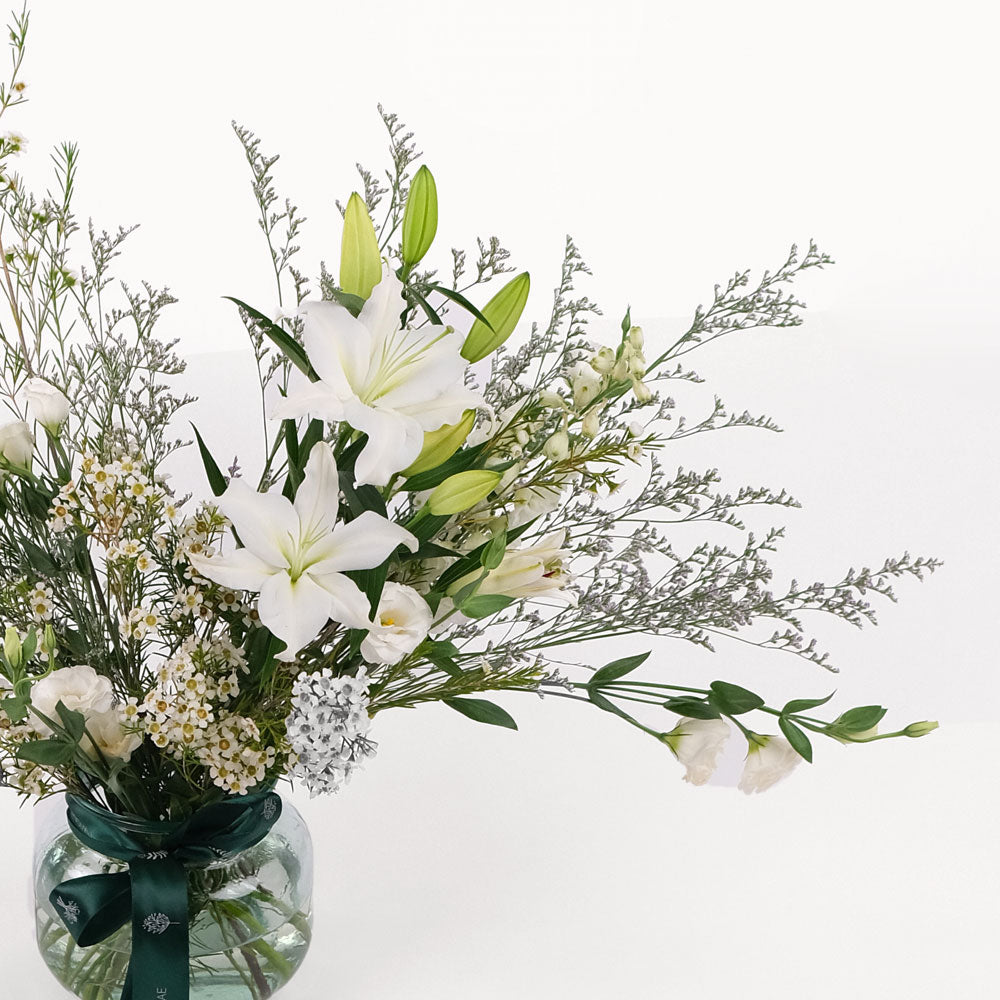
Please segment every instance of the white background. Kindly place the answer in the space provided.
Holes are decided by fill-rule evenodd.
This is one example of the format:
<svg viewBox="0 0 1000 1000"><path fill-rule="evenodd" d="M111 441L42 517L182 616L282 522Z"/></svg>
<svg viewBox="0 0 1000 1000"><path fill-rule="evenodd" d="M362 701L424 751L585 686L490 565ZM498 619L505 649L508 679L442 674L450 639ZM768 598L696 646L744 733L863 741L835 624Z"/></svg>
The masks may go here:
<svg viewBox="0 0 1000 1000"><path fill-rule="evenodd" d="M927 584L903 583L876 632L817 623L843 672L837 678L792 659L731 644L712 655L672 644L656 648L654 668L685 683L728 677L782 698L839 691L837 705L887 703L892 723L938 717L943 728L926 740L817 748L817 764L752 800L729 788L689 788L665 750L578 705L506 699L522 726L519 734L479 727L438 706L378 719L379 758L337 799L303 803L317 847L317 946L286 997L391 1000L701 996L822 1000L860 992L879 997L988 997L995 988L1000 797L996 775L997 431L992 401L997 367L995 33L984 4L551 2L368 4L181 3L37 3L25 77L32 102L10 121L31 139L24 171L41 185L50 144L71 137L83 145L77 209L103 226L142 221L123 271L169 285L182 300L163 321L191 357L190 384L210 399L193 415L233 448L251 452L254 428L233 414L246 368L239 322L221 294L273 306L267 262L231 117L250 125L281 158L276 181L310 218L298 264L313 274L321 257L336 265L340 223L333 203L354 187L353 162L384 163L378 100L411 124L439 184L442 249L497 232L533 276L532 318L543 319L568 230L596 272L584 290L605 306L609 330L627 303L658 338L682 331L694 306L736 267L777 265L791 241L815 237L839 262L800 286L811 307L805 327L725 340L690 359L710 382L691 405L708 406L713 388L736 407L771 413L786 433L735 431L678 445L676 463L720 467L731 481L785 485L805 506L784 516L789 538L774 564L781 577L824 578L906 548L947 562ZM4 981L43 1000L60 995L33 953L25 900L32 818L9 799L0 880Z"/></svg>

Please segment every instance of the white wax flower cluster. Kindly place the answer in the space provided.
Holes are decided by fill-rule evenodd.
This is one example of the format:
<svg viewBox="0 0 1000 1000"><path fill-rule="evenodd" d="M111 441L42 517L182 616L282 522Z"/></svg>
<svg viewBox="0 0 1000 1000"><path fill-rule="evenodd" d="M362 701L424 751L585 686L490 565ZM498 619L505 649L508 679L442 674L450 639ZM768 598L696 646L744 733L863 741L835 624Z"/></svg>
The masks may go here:
<svg viewBox="0 0 1000 1000"><path fill-rule="evenodd" d="M262 744L260 731L253 720L231 712L228 707L240 693L240 678L248 672L246 662L241 651L224 637L214 637L210 641L191 636L159 670L156 684L141 703L131 699L125 709L126 716L147 735L156 746L180 758L190 754L208 770L213 784L232 794L245 794L263 781L274 765L277 755L274 747Z"/></svg>
<svg viewBox="0 0 1000 1000"><path fill-rule="evenodd" d="M316 674L300 674L293 689L292 710L287 721L287 735L295 757L292 773L309 791L311 796L335 792L350 778L353 771L368 757L374 756L376 745L366 738L370 726L367 672L362 667L355 676L335 677L328 668Z"/></svg>

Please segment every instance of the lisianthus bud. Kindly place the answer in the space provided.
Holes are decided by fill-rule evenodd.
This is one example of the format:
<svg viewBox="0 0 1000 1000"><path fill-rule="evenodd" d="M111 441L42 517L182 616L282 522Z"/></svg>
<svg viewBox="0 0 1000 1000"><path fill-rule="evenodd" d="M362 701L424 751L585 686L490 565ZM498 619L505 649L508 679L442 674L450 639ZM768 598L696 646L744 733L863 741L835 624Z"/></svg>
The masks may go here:
<svg viewBox="0 0 1000 1000"><path fill-rule="evenodd" d="M596 407L589 410L584 416L581 429L583 434L591 438L595 437L600 431L600 410Z"/></svg>
<svg viewBox="0 0 1000 1000"><path fill-rule="evenodd" d="M538 397L539 403L544 407L551 409L556 409L565 410L566 406L565 400L557 393L552 391L547 390L540 393Z"/></svg>
<svg viewBox="0 0 1000 1000"><path fill-rule="evenodd" d="M0 454L7 462L26 469L30 466L34 445L33 437L28 424L23 421L14 421L0 426Z"/></svg>
<svg viewBox="0 0 1000 1000"><path fill-rule="evenodd" d="M636 400L641 404L647 404L652 398L652 393L648 386L638 378L634 378L632 384L632 390Z"/></svg>
<svg viewBox="0 0 1000 1000"><path fill-rule="evenodd" d="M903 730L903 734L909 737L917 738L926 735L940 727L938 721L923 721L910 724Z"/></svg>
<svg viewBox="0 0 1000 1000"><path fill-rule="evenodd" d="M552 461L562 461L569 455L569 438L568 433L564 430L560 430L552 435L543 446L543 454Z"/></svg>
<svg viewBox="0 0 1000 1000"><path fill-rule="evenodd" d="M19 669L22 659L22 644L17 630L11 626L6 629L4 640L4 654L11 667L16 671Z"/></svg>
<svg viewBox="0 0 1000 1000"><path fill-rule="evenodd" d="M609 374L614 368L616 361L615 352L610 348L605 346L600 348L590 359L590 365L599 373L603 375Z"/></svg>
<svg viewBox="0 0 1000 1000"><path fill-rule="evenodd" d="M69 416L70 408L69 400L61 390L41 378L34 377L28 379L22 391L29 412L33 418L53 434L57 433L59 429Z"/></svg>

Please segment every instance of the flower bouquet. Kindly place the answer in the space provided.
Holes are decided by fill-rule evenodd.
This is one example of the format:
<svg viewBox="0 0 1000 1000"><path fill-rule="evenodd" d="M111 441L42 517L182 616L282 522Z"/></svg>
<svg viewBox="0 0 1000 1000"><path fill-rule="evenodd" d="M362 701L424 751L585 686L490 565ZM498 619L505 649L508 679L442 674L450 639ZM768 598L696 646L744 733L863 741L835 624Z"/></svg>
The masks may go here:
<svg viewBox="0 0 1000 1000"><path fill-rule="evenodd" d="M719 399L705 417L679 416L670 386L702 381L685 360L700 345L758 327L797 327L802 304L787 289L800 273L831 262L813 243L756 280L739 271L671 342L651 343L626 311L613 341L599 344L589 331L599 309L574 289L587 268L570 239L549 317L527 327L530 275L515 272L498 238L432 259L439 210L435 181L399 120L381 110L392 154L386 178L360 167L361 187L344 205L339 270L310 279L294 265L302 216L274 191L271 158L251 131L233 126L246 157L276 285L232 306L247 331L259 374L260 400L233 400L232 422L261 418L265 457L260 468L221 467L215 456L227 426L197 428L190 443L178 416L191 398L170 387L185 365L155 330L170 293L115 281L112 268L130 231L80 230L71 207L79 152L69 143L54 151L55 184L35 196L13 168L25 138L8 131L0 141L0 285L3 291L0 453L0 605L5 633L0 661L0 762L4 783L28 800L62 795L58 820L40 840L35 876L38 941L45 962L62 984L82 998L268 998L288 980L304 957L311 936L309 838L301 819L274 789L285 780L316 794L336 792L375 751L376 718L384 711L438 702L478 723L517 729L513 717L486 694L505 691L568 700L599 710L594 724L635 726L681 763L686 781L705 784L733 733L747 745L741 789L762 792L812 756L812 737L857 743L930 732L928 721L881 733L882 706L826 712L827 696L777 704L735 683L685 684L644 652L595 667L585 642L622 636L664 635L706 647L730 636L830 667L801 625L807 611L827 613L857 626L874 619L867 593L892 597L892 581L935 569L935 560L904 556L827 583L773 589L767 558L783 532L681 549L676 525L712 522L740 538L747 509L797 507L787 492L750 487L724 491L716 471L668 470L673 441L729 427L777 428L768 418L731 414ZM173 454L187 443L198 449L205 474L200 495L178 495L167 478ZM20 72L29 17L23 12L11 23L12 75L0 89L0 116L25 100Z"/></svg>

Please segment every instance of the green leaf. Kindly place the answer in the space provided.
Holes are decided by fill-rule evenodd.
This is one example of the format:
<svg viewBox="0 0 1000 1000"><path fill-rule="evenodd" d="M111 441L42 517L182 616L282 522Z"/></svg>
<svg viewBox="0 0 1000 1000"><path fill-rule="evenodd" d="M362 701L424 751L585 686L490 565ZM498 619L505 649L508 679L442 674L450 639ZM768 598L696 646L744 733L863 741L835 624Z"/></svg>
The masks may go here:
<svg viewBox="0 0 1000 1000"><path fill-rule="evenodd" d="M719 708L722 713L731 716L742 714L761 708L765 703L761 697L745 688L723 681L715 681L710 684L711 691L710 698L712 704Z"/></svg>
<svg viewBox="0 0 1000 1000"><path fill-rule="evenodd" d="M18 759L27 761L48 767L57 767L68 763L75 756L76 746L63 740L51 739L29 741L21 744L16 753Z"/></svg>
<svg viewBox="0 0 1000 1000"><path fill-rule="evenodd" d="M517 725L513 718L501 707L489 701L483 699L462 697L458 698L445 699L444 704L470 719L482 723L517 730Z"/></svg>
<svg viewBox="0 0 1000 1000"><path fill-rule="evenodd" d="M813 757L812 745L805 732L788 718L781 716L779 720L779 726L788 741L800 756L808 762L812 763Z"/></svg>
<svg viewBox="0 0 1000 1000"><path fill-rule="evenodd" d="M312 380L316 381L317 377L304 350L292 336L262 313L237 298L229 296L223 297L235 304L257 322L262 331L282 352L291 362Z"/></svg>
<svg viewBox="0 0 1000 1000"><path fill-rule="evenodd" d="M588 682L588 686L598 687L603 684L621 678L634 670L647 660L650 655L649 650L647 652L626 657L612 661L597 670Z"/></svg>
<svg viewBox="0 0 1000 1000"><path fill-rule="evenodd" d="M382 279L382 260L374 227L363 199L357 192L352 192L345 211L340 264L340 286L344 292L368 299L374 287Z"/></svg>
<svg viewBox="0 0 1000 1000"><path fill-rule="evenodd" d="M37 649L38 641L38 632L33 628L29 628L21 645L21 654L24 662L29 661L34 655Z"/></svg>
<svg viewBox="0 0 1000 1000"><path fill-rule="evenodd" d="M486 323L478 319L473 323L462 350L462 356L472 364L489 355L508 339L513 332L523 312L530 290L530 277L528 272L522 272L505 285L481 310Z"/></svg>
<svg viewBox="0 0 1000 1000"><path fill-rule="evenodd" d="M630 715L611 701L597 690L588 685L587 692L589 700L598 707L607 712L614 714L631 722L635 721Z"/></svg>
<svg viewBox="0 0 1000 1000"><path fill-rule="evenodd" d="M51 555L29 539L24 537L19 540L30 567L35 573L45 576L51 576L60 572L60 566Z"/></svg>
<svg viewBox="0 0 1000 1000"><path fill-rule="evenodd" d="M480 323L484 325L492 332L494 332L492 324L486 316L469 300L464 295L457 291L436 283L432 283L428 287L459 305L468 312Z"/></svg>
<svg viewBox="0 0 1000 1000"><path fill-rule="evenodd" d="M191 422L210 486L215 496L219 496L226 491L227 485L225 478L195 425Z"/></svg>
<svg viewBox="0 0 1000 1000"><path fill-rule="evenodd" d="M59 701L55 707L60 721L66 733L74 744L78 744L83 737L85 729L85 716L81 713L67 708L63 702Z"/></svg>
<svg viewBox="0 0 1000 1000"><path fill-rule="evenodd" d="M487 617L504 609L514 602L514 598L505 595L493 594L472 595L460 605L460 611L469 618L477 619Z"/></svg>
<svg viewBox="0 0 1000 1000"><path fill-rule="evenodd" d="M365 299L358 295L348 293L339 289L330 289L329 293L332 299L344 307L357 319L365 303Z"/></svg>
<svg viewBox="0 0 1000 1000"><path fill-rule="evenodd" d="M10 720L15 724L24 721L28 716L28 702L26 698L21 697L10 696L0 700L0 710L4 711Z"/></svg>
<svg viewBox="0 0 1000 1000"><path fill-rule="evenodd" d="M443 325L443 321L440 315L411 284L404 289L405 294L413 299L417 305L419 305L429 320L436 325Z"/></svg>
<svg viewBox="0 0 1000 1000"><path fill-rule="evenodd" d="M885 715L887 711L884 707L876 705L858 707L845 712L835 721L834 725L849 732L862 732L870 729L877 725Z"/></svg>
<svg viewBox="0 0 1000 1000"><path fill-rule="evenodd" d="M507 542L507 534L505 529L501 529L490 540L484 548L481 557L481 564L484 569L489 570L496 569L501 563L506 552Z"/></svg>
<svg viewBox="0 0 1000 1000"><path fill-rule="evenodd" d="M795 699L788 702L781 711L781 715L790 715L800 713L820 706L830 701L836 692L834 692L824 698L816 699Z"/></svg>
<svg viewBox="0 0 1000 1000"><path fill-rule="evenodd" d="M426 166L422 165L413 177L408 194L402 223L401 256L404 263L410 268L418 263L427 253L436 234L438 223L438 203L436 185L432 174Z"/></svg>
<svg viewBox="0 0 1000 1000"><path fill-rule="evenodd" d="M681 716L708 720L720 718L721 713L718 708L705 700L694 698L679 697L669 699L663 703L664 708Z"/></svg>
<svg viewBox="0 0 1000 1000"><path fill-rule="evenodd" d="M453 677L461 676L463 672L455 661L455 657L459 655L460 651L452 642L446 640L436 641L431 640L424 643L424 648L418 651L430 662Z"/></svg>

